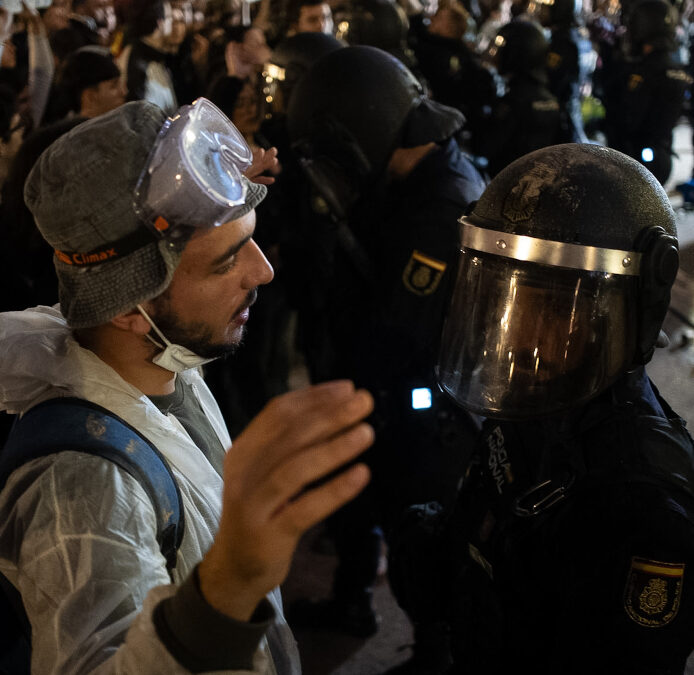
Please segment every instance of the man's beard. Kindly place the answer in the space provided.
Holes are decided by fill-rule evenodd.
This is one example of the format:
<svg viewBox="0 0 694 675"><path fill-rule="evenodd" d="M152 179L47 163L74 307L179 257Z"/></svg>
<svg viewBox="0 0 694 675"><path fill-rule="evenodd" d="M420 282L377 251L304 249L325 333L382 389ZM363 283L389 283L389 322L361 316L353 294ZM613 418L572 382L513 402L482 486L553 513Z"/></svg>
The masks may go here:
<svg viewBox="0 0 694 675"><path fill-rule="evenodd" d="M171 308L168 293L165 293L151 301L150 316L157 327L170 342L184 347L204 358L214 359L233 354L242 343L245 332L243 326L239 327L239 335L237 339L226 342L215 342L209 325L199 321L185 322ZM253 288L248 294L245 301L234 313L232 319L256 301L257 289Z"/></svg>

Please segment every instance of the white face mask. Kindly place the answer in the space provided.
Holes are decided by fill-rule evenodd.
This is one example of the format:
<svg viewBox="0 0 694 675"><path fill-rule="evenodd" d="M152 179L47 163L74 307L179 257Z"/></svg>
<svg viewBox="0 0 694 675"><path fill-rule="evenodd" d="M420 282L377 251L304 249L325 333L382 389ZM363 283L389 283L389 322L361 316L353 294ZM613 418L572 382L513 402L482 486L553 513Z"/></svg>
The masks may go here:
<svg viewBox="0 0 694 675"><path fill-rule="evenodd" d="M210 358L203 357L180 345L173 344L165 337L142 307L138 304L137 309L150 325L162 341L163 345L159 343L148 334L146 336L154 345L163 350L152 359L153 363L169 371L176 373L201 366L216 359Z"/></svg>

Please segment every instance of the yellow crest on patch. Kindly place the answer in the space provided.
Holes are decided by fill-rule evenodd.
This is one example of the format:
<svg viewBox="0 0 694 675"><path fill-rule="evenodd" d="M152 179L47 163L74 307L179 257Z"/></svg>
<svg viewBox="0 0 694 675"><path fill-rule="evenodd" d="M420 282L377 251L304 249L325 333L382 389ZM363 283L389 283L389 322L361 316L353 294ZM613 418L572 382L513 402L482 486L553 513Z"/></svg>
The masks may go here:
<svg viewBox="0 0 694 675"><path fill-rule="evenodd" d="M561 55L555 52L549 52L547 56L547 65L550 69L554 70L554 69L558 68L562 61Z"/></svg>
<svg viewBox="0 0 694 675"><path fill-rule="evenodd" d="M643 76L636 74L631 74L627 84L629 91L633 91L640 86L643 82Z"/></svg>
<svg viewBox="0 0 694 675"><path fill-rule="evenodd" d="M633 557L627 579L624 596L624 605L627 615L639 625L647 627L662 627L672 622L679 609L681 598L685 565L681 563L660 562L637 557Z"/></svg>
<svg viewBox="0 0 694 675"><path fill-rule="evenodd" d="M414 294L422 296L433 294L437 289L443 274L446 269L447 265L443 262L430 257L414 249L406 266L402 277L405 287Z"/></svg>

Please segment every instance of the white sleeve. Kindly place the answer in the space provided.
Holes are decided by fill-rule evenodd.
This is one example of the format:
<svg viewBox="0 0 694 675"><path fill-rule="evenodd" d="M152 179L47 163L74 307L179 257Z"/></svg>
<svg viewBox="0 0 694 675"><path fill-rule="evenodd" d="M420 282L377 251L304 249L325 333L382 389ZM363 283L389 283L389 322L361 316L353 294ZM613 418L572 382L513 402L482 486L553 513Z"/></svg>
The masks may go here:
<svg viewBox="0 0 694 675"><path fill-rule="evenodd" d="M151 501L137 480L108 460L77 452L64 452L32 461L14 473L0 495L0 569L19 590L32 626L32 671L33 675L56 674L113 673L172 675L190 672L175 659L158 636L151 616L160 600L175 594L156 537L156 519ZM275 671L260 649L251 670L217 671L231 673L259 673Z"/></svg>

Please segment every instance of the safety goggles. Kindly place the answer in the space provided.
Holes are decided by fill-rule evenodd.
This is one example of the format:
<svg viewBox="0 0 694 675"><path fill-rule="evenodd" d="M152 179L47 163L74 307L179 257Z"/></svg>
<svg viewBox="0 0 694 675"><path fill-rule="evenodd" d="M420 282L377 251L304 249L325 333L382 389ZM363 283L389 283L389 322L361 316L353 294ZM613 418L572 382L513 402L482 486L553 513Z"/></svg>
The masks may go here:
<svg viewBox="0 0 694 675"><path fill-rule="evenodd" d="M199 98L191 105L184 106L163 125L135 188L134 197L134 208L139 217L160 236L174 238L186 227L214 227L235 219L235 215L247 210L246 203L251 185L243 174L252 165L252 152L242 135L229 119L213 104L205 98Z"/></svg>

